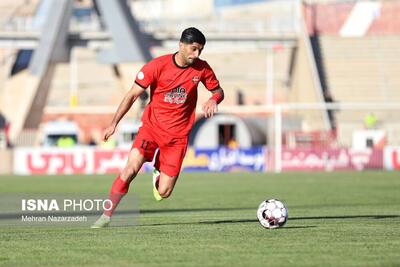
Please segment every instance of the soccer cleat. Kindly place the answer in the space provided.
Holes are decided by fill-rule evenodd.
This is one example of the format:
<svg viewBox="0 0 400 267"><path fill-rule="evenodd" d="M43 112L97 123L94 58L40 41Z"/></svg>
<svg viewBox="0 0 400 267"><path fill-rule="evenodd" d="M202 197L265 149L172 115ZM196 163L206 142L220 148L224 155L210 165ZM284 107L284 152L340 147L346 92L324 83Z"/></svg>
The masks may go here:
<svg viewBox="0 0 400 267"><path fill-rule="evenodd" d="M161 201L163 199L159 193L156 187L157 178L160 176L160 172L156 169L154 169L153 172L153 193L154 197L157 201Z"/></svg>
<svg viewBox="0 0 400 267"><path fill-rule="evenodd" d="M111 217L106 215L102 214L99 218L91 227L93 229L103 228L108 227L111 221Z"/></svg>

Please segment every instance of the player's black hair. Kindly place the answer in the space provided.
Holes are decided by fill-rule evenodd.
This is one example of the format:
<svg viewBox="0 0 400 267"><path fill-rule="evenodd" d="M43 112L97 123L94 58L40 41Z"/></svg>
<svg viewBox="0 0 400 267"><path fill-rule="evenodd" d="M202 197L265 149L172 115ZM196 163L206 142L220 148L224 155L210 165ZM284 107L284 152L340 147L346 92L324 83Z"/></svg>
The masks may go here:
<svg viewBox="0 0 400 267"><path fill-rule="evenodd" d="M206 39L204 35L201 31L194 27L190 27L190 28L185 29L182 33L180 40L183 43L187 44L191 44L195 42L201 44L201 45L205 45L206 41Z"/></svg>

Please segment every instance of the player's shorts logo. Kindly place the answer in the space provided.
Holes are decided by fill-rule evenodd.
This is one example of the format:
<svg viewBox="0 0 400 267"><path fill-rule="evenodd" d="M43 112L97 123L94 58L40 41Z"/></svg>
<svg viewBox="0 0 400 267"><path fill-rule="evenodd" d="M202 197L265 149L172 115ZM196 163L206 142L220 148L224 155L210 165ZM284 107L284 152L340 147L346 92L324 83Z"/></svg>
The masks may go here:
<svg viewBox="0 0 400 267"><path fill-rule="evenodd" d="M177 87L164 95L164 102L170 103L179 104L185 103L187 96L186 89L180 86Z"/></svg>

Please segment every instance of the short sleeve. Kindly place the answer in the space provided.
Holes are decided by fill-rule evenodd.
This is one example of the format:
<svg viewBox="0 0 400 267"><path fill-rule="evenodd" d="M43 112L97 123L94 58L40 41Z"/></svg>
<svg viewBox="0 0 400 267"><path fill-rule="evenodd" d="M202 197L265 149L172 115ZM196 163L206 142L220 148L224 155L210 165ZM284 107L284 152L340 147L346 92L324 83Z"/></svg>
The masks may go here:
<svg viewBox="0 0 400 267"><path fill-rule="evenodd" d="M139 72L137 74L135 79L135 83L144 88L146 88L150 86L154 81L156 76L157 71L156 66L157 66L154 61L154 59L143 66Z"/></svg>
<svg viewBox="0 0 400 267"><path fill-rule="evenodd" d="M205 66L202 78L202 82L207 89L211 91L212 90L216 89L220 86L219 83L219 82L214 72L207 62L205 62Z"/></svg>

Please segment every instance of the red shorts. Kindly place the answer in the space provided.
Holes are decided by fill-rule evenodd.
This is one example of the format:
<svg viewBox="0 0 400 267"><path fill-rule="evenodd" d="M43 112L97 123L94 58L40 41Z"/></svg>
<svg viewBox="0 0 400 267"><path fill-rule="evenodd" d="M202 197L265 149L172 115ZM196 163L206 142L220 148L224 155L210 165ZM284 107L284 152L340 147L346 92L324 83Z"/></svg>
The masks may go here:
<svg viewBox="0 0 400 267"><path fill-rule="evenodd" d="M171 177L179 175L183 160L187 149L188 141L188 136L184 137L172 137L160 134L156 129L150 129L143 125L139 130L137 135L135 138L132 148L137 148L141 154L145 157L146 161L152 161L157 150L159 148L154 165L157 169Z"/></svg>

